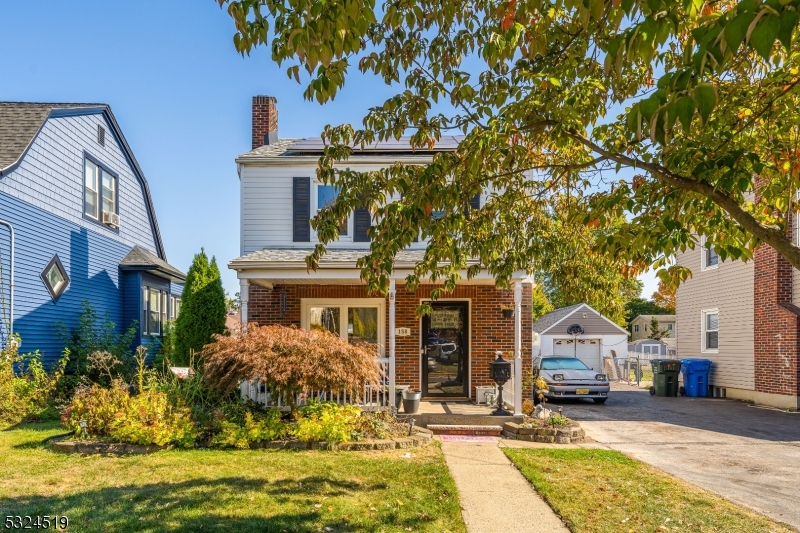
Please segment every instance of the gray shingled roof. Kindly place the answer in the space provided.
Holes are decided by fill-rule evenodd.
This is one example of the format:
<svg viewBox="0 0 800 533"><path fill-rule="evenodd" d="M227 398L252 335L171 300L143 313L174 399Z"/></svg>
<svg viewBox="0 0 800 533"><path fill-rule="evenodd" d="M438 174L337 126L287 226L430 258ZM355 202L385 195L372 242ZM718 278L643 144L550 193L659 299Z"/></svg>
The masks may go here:
<svg viewBox="0 0 800 533"><path fill-rule="evenodd" d="M17 162L33 139L51 112L55 109L91 107L106 107L105 104L73 103L38 103L16 102L0 102L0 170L5 169Z"/></svg>
<svg viewBox="0 0 800 533"><path fill-rule="evenodd" d="M250 159L273 158L321 154L324 144L321 138L291 139L281 139L271 144L259 147L240 156L241 159ZM354 156L363 155L371 155L377 153L411 153L410 137L405 136L397 140L390 140L376 143L363 149L359 148L354 150ZM439 151L450 151L456 149L463 136L443 136L433 150L416 149L413 154L424 156Z"/></svg>
<svg viewBox="0 0 800 533"><path fill-rule="evenodd" d="M231 266L240 266L244 267L262 264L269 266L291 268L299 266L305 266L305 258L312 253L314 249L278 248L269 248L260 250L237 258L231 261ZM359 258L369 254L369 249L328 249L320 262L320 268L352 267ZM394 262L396 266L414 266L422 260L425 253L424 249L418 250L405 250L398 252Z"/></svg>
<svg viewBox="0 0 800 533"><path fill-rule="evenodd" d="M119 265L122 270L138 270L157 271L179 281L184 281L186 277L184 273L161 259L149 251L137 245L123 258Z"/></svg>
<svg viewBox="0 0 800 533"><path fill-rule="evenodd" d="M533 331L540 333L546 330L568 316L578 308L584 305L582 302L574 305L554 310L544 315L534 322L532 327Z"/></svg>

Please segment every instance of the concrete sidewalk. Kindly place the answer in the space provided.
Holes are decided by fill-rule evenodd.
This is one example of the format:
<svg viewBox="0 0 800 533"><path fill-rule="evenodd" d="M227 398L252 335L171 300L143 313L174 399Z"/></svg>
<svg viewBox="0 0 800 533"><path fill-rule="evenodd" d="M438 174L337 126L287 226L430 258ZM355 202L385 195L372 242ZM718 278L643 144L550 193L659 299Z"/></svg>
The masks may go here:
<svg viewBox="0 0 800 533"><path fill-rule="evenodd" d="M506 533L569 533L567 528L504 454L497 443L465 443L441 442L448 467L458 488L463 517L469 533L485 533L495 531Z"/></svg>

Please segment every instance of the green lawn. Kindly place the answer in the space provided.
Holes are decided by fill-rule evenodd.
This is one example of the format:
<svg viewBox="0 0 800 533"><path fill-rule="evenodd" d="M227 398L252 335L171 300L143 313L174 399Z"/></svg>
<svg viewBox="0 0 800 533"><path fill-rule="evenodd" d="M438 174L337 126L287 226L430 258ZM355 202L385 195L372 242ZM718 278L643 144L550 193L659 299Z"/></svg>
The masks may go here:
<svg viewBox="0 0 800 533"><path fill-rule="evenodd" d="M706 533L788 533L794 530L738 506L705 490L689 484L617 452L593 449L514 449L504 448L505 452L555 511L560 515L573 533L701 532Z"/></svg>
<svg viewBox="0 0 800 533"><path fill-rule="evenodd" d="M26 424L0 433L0 515L67 515L72 532L192 532L201 531L270 532L334 532L465 531L456 490L438 446L381 452L332 452L260 450L248 451L166 451L146 456L109 457L69 455L55 452L40 444L45 437L64 432L57 424ZM408 452L414 457L402 458Z"/></svg>

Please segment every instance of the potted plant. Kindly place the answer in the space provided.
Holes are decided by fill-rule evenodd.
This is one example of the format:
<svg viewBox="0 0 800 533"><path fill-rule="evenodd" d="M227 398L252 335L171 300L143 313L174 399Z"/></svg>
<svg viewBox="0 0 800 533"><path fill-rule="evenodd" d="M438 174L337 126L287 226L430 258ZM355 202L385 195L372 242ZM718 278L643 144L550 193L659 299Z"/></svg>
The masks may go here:
<svg viewBox="0 0 800 533"><path fill-rule="evenodd" d="M416 391L411 388L402 391L403 405L403 409L406 414L414 414L418 412L420 404L421 398L421 391Z"/></svg>
<svg viewBox="0 0 800 533"><path fill-rule="evenodd" d="M514 306L510 305L506 305L504 304L500 306L500 308L504 318L512 318L514 315Z"/></svg>
<svg viewBox="0 0 800 533"><path fill-rule="evenodd" d="M410 388L408 385L397 385L395 392L395 409L399 412L400 407L403 397L403 393Z"/></svg>

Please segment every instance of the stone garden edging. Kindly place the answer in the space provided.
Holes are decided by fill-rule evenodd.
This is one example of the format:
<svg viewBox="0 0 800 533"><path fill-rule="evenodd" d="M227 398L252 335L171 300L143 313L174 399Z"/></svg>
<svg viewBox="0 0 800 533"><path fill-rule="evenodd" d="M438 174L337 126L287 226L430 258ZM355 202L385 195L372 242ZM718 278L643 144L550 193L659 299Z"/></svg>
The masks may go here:
<svg viewBox="0 0 800 533"><path fill-rule="evenodd" d="M523 424L519 424L510 422L506 422L503 426L502 436L507 439L541 443L570 444L584 442L585 438L584 430L575 424L565 427L556 428L548 427L527 427Z"/></svg>
<svg viewBox="0 0 800 533"><path fill-rule="evenodd" d="M278 449L311 450L360 451L401 449L425 446L431 442L433 435L424 428L414 428L414 434L410 436L386 439L372 439L334 444L323 442L271 441L254 444L251 449ZM172 448L154 445L141 445L92 441L69 441L63 440L51 442L51 446L58 451L68 453L79 453L83 455L137 455L148 454Z"/></svg>

